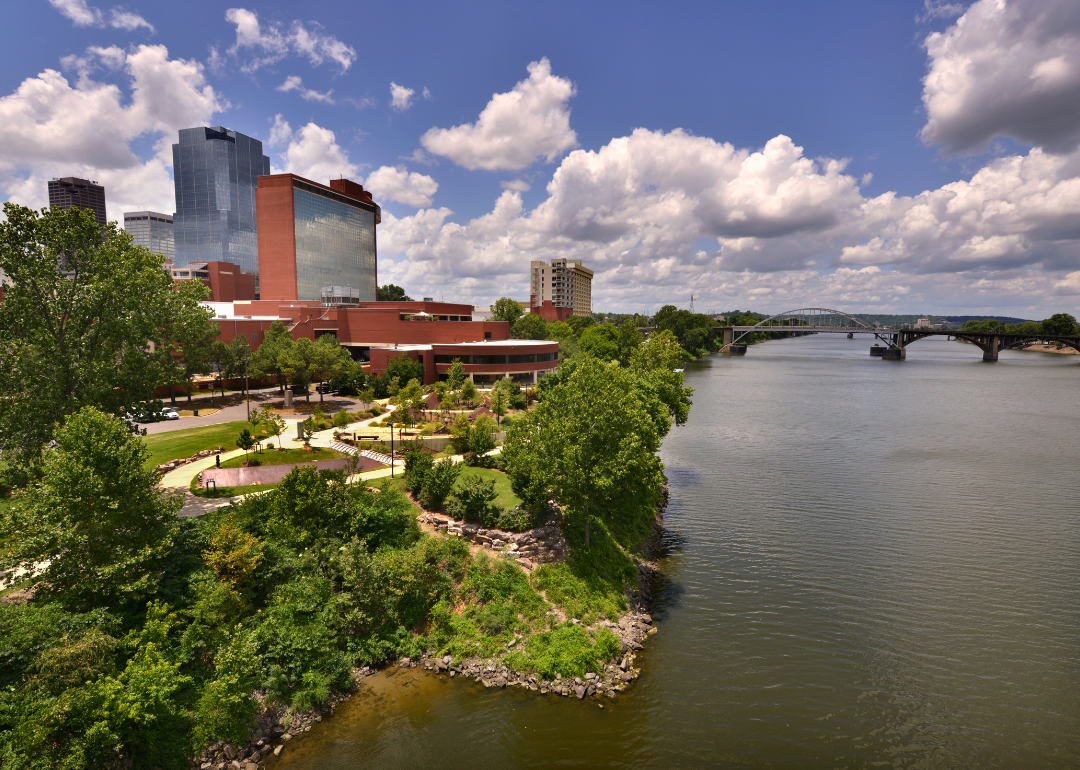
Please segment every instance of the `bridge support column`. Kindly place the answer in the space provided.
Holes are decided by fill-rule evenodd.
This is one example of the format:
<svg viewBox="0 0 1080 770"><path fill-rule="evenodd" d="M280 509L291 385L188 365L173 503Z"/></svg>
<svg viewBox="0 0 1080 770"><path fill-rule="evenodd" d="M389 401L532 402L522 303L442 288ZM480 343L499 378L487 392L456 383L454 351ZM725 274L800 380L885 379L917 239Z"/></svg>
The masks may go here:
<svg viewBox="0 0 1080 770"><path fill-rule="evenodd" d="M1001 336L994 334L988 336L987 344L983 349L983 361L998 361L998 353L1001 346Z"/></svg>
<svg viewBox="0 0 1080 770"><path fill-rule="evenodd" d="M722 353L730 353L732 344L734 339L734 329L729 327L723 329L723 344L721 350Z"/></svg>

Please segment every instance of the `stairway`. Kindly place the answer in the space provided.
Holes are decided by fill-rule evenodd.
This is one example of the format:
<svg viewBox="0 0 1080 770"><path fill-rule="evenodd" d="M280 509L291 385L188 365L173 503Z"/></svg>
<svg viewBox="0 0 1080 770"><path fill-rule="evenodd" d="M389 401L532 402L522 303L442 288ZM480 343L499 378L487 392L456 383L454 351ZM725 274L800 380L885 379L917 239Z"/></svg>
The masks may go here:
<svg viewBox="0 0 1080 770"><path fill-rule="evenodd" d="M330 443L330 448L348 455L359 455L385 465L391 465L391 458L389 455L371 450L358 450L352 446L338 441L334 441Z"/></svg>

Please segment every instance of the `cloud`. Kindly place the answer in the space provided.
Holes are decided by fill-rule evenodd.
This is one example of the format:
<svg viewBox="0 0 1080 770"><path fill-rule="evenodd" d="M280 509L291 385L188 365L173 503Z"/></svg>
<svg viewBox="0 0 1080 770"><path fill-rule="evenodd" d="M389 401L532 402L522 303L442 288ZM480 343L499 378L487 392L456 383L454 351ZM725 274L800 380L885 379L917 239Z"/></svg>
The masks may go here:
<svg viewBox="0 0 1080 770"><path fill-rule="evenodd" d="M432 198L439 186L432 177L413 172L408 172L404 166L382 166L370 174L364 184L377 197L387 198L417 208L431 206Z"/></svg>
<svg viewBox="0 0 1080 770"><path fill-rule="evenodd" d="M931 62L924 80L923 102L929 119L920 133L925 142L940 145L945 153L978 153L984 151L995 136L1008 136L1020 142L1058 153L1070 152L1080 144L1080 5L1072 0L1027 0L1018 3L1001 0L978 0L945 32L931 34L923 41Z"/></svg>
<svg viewBox="0 0 1080 770"><path fill-rule="evenodd" d="M328 180L340 177L356 177L361 167L349 161L348 154L336 141L336 133L311 122L294 132L280 114L275 116L268 145L286 147L279 157L284 164L282 168L273 168L272 173L291 173L326 185Z"/></svg>
<svg viewBox="0 0 1080 770"><path fill-rule="evenodd" d="M88 27L103 27L107 25L114 28L132 31L141 28L146 28L152 35L155 31L153 26L137 13L115 7L111 9L107 22L102 11L88 4L86 0L49 0L50 4L77 26Z"/></svg>
<svg viewBox="0 0 1080 770"><path fill-rule="evenodd" d="M293 91L297 91L300 96L305 100L333 105L335 102L332 96L333 92L332 89L324 93L309 89L303 86L302 78L298 76L289 76L282 85L277 88L278 91L287 93Z"/></svg>
<svg viewBox="0 0 1080 770"><path fill-rule="evenodd" d="M354 49L331 35L324 34L316 24L311 30L298 20L287 29L273 22L263 25L254 11L241 8L229 8L225 15L226 20L236 26L236 42L228 50L229 54L239 59L241 52L250 49L255 55L241 65L242 71L251 73L264 66L276 63L290 54L305 56L313 66L319 66L328 61L335 63L344 74L358 57Z"/></svg>
<svg viewBox="0 0 1080 770"><path fill-rule="evenodd" d="M397 111L406 111L412 106L415 90L401 86L392 81L390 85L391 101L391 108Z"/></svg>
<svg viewBox="0 0 1080 770"><path fill-rule="evenodd" d="M423 149L417 148L410 154L406 156L399 156L399 160L404 160L428 166L438 166L439 162L426 153Z"/></svg>
<svg viewBox="0 0 1080 770"><path fill-rule="evenodd" d="M678 130L669 133L639 129L594 151L575 150L562 161L546 186L547 197L530 211L524 208L520 192L509 183L490 213L467 222L454 222L450 209L425 209L398 219L386 213L380 231L380 272L396 283L429 293L442 285L458 286L464 300L486 301L510 293L527 294L527 264L531 259L580 258L595 272L594 307L632 311L693 295L721 309L745 305L748 297L777 312L803 303L826 302L855 309L969 308L975 313L993 307L1036 307L1055 291L1066 294L1074 280L1064 276L1080 269L1080 152L1066 157L1039 150L990 162L971 178L912 196L864 196L842 159L809 159L788 136L777 136L757 150L743 149ZM715 249L701 249L701 240L713 240Z"/></svg>
<svg viewBox="0 0 1080 770"><path fill-rule="evenodd" d="M540 159L550 163L567 151L577 146L577 135L570 127L568 101L576 92L570 80L551 75L551 62L544 58L528 65L529 78L516 84L512 91L494 95L481 113L475 124L464 124L448 129L432 128L421 137L421 144L430 153L443 156L468 169L503 170L520 170Z"/></svg>
<svg viewBox="0 0 1080 770"><path fill-rule="evenodd" d="M46 181L54 176L84 176L105 184L110 218L118 218L123 209L143 206L170 213L174 207L173 190L168 171L172 159L171 146L180 128L208 124L214 114L226 108L229 103L206 82L201 64L191 60L170 59L164 46L139 45L126 53L115 47L88 49L78 60L79 77L74 85L57 70L48 69L23 81L13 93L0 98L0 122L5 126L5 140L0 145L0 186L13 201L36 207L47 204ZM100 68L122 70L127 76L128 88L92 79L89 73ZM130 148L133 140L153 138L155 155L145 161ZM108 126L108 130L85 130L87 126Z"/></svg>
<svg viewBox="0 0 1080 770"><path fill-rule="evenodd" d="M523 180L519 179L504 181L500 182L500 187L505 190L509 190L519 192L526 192L531 189L531 185Z"/></svg>

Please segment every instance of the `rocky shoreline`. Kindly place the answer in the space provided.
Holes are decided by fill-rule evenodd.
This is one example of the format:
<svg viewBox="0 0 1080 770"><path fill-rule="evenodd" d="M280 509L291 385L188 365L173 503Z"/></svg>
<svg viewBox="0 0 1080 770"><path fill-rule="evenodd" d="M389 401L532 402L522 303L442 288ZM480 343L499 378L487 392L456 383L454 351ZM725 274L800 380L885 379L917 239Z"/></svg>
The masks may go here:
<svg viewBox="0 0 1080 770"><path fill-rule="evenodd" d="M652 560L659 553L669 492L665 482L652 530L641 545L642 559L637 560L638 574L636 589L628 590L629 610L615 622L600 620L584 627L588 632L606 628L619 637L621 657L608 663L599 671L587 671L583 677L563 677L557 673L555 680L545 680L534 674L514 670L495 658L466 658L454 665L452 656L424 656L416 660L406 657L389 664L405 668L422 668L433 673L472 679L488 688L518 687L541 694L577 698L614 699L640 675L640 670L633 665L647 638L659 632L647 610L651 600L651 583L658 570ZM246 744L239 748L223 742L214 744L192 759L191 770L258 770L263 759L281 754L286 744L332 714L338 705L351 697L364 677L376 674L378 669L366 666L353 670L353 687L350 691L334 693L324 706L305 712L291 713L269 708L258 714ZM528 569L534 565L522 563L530 558L540 561L553 561L566 555L566 542L559 527L550 523L525 533L504 533L500 530L487 530L474 525L459 524L455 534L504 555L535 549L537 554L511 556ZM447 532L453 520L441 515L426 512L420 516L431 518L424 521ZM514 639L503 654L508 654L516 643ZM571 623L581 625L578 619L570 619Z"/></svg>

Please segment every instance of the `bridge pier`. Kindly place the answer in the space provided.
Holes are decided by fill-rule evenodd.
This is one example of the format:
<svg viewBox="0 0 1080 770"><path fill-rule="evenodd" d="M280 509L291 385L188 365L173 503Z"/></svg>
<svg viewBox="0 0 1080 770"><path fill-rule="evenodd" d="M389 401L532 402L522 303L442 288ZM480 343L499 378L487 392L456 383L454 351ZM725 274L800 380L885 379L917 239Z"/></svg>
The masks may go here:
<svg viewBox="0 0 1080 770"><path fill-rule="evenodd" d="M984 361L995 362L998 360L998 355L1001 345L1001 336L994 334L989 336L986 346L982 347Z"/></svg>

